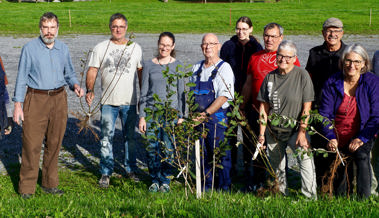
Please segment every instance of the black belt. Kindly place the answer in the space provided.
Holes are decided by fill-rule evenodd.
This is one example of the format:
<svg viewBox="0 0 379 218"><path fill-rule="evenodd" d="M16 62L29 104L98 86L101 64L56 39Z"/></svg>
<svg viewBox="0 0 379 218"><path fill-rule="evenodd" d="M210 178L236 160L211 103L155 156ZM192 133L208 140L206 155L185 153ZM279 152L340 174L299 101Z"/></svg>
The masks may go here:
<svg viewBox="0 0 379 218"><path fill-rule="evenodd" d="M56 95L60 93L64 90L64 86L61 87L56 89L48 90L43 90L35 89L28 87L27 92L30 93L42 94L52 96Z"/></svg>

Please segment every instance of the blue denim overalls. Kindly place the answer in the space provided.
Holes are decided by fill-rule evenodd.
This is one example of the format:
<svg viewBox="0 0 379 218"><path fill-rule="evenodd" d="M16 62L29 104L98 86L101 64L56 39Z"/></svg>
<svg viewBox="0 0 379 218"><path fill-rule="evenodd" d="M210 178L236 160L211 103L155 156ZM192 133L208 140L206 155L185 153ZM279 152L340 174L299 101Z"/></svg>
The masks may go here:
<svg viewBox="0 0 379 218"><path fill-rule="evenodd" d="M214 146L219 148L219 142L224 141L224 133L227 129L218 122L223 122L227 124L228 120L226 115L227 109L220 108L217 112L211 115L210 116L207 122L204 123L205 128L208 129L208 133L205 139L203 138L200 139L204 154L204 158L203 160L205 175L207 175L205 183L205 190L209 190L211 188L212 182L213 150ZM212 80L216 77L218 70L225 61L221 61L212 72L212 74L206 82L202 82L200 81L202 69L204 61L202 61L198 70L195 74L197 76L195 82L197 86L191 89L194 91L195 103L199 104L198 105L197 112L204 112L215 100L215 92ZM219 179L215 186L222 190L228 190L230 186L231 182L230 176L231 162L231 150L226 150L221 152L225 154L221 158L221 164L223 167L223 169L217 169ZM201 131L203 126L201 123L197 128ZM216 160L220 158L216 158Z"/></svg>

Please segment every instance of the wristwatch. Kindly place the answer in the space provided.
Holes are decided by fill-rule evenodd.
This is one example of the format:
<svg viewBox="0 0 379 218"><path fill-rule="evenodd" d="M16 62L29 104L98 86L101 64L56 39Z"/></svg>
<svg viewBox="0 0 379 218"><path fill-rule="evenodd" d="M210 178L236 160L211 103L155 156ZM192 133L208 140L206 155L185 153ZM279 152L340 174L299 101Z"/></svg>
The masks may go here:
<svg viewBox="0 0 379 218"><path fill-rule="evenodd" d="M94 91L91 89L87 89L86 93L88 94L89 93Z"/></svg>
<svg viewBox="0 0 379 218"><path fill-rule="evenodd" d="M211 115L206 111L204 111L206 116L209 117Z"/></svg>

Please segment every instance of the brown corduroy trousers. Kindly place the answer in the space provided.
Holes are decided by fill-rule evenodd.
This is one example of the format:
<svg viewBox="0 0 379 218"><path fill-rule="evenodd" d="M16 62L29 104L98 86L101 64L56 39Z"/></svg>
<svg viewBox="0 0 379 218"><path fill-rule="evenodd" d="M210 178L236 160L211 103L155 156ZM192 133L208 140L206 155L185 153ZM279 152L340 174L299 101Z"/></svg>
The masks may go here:
<svg viewBox="0 0 379 218"><path fill-rule="evenodd" d="M64 90L54 95L50 95L38 93L33 93L28 90L23 106L24 117L23 128L23 134L22 139L23 143L22 150L22 159L20 173L20 178L18 190L20 194L34 194L39 173L39 164L42 146L44 140L45 138L45 143L42 167L42 186L46 188L53 188L58 186L58 156L66 128L68 108L67 107L67 92Z"/></svg>

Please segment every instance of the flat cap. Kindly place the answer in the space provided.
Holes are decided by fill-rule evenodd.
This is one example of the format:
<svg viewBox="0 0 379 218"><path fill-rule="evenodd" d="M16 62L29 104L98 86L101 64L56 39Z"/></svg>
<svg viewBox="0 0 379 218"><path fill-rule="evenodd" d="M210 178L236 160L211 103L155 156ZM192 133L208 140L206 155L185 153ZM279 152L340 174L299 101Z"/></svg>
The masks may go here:
<svg viewBox="0 0 379 218"><path fill-rule="evenodd" d="M323 25L323 29L330 27L332 27L343 28L343 24L341 20L337 18L332 17L332 18L327 19L324 23Z"/></svg>

